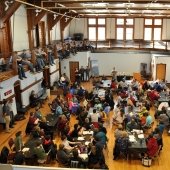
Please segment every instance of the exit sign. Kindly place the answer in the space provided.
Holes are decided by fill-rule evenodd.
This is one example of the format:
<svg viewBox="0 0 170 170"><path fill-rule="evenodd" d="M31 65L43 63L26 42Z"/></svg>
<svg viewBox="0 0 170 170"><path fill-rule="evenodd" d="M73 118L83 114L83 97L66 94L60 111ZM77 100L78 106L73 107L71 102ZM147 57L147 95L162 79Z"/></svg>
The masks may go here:
<svg viewBox="0 0 170 170"><path fill-rule="evenodd" d="M3 94L6 96L12 93L12 90L9 90Z"/></svg>

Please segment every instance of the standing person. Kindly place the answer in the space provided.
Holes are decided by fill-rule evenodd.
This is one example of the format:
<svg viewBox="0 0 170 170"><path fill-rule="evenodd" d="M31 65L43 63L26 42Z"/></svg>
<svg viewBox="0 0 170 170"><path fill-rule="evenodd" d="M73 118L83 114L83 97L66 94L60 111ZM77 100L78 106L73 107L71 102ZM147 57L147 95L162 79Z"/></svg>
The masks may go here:
<svg viewBox="0 0 170 170"><path fill-rule="evenodd" d="M90 68L88 66L84 69L86 70L84 71L86 75L85 78L86 82L87 81L89 80L89 76Z"/></svg>
<svg viewBox="0 0 170 170"><path fill-rule="evenodd" d="M14 114L12 108L13 99L9 99L7 103L8 106L10 111L10 120L11 118L10 123L10 128L13 128L13 125L15 125Z"/></svg>
<svg viewBox="0 0 170 170"><path fill-rule="evenodd" d="M112 80L117 80L117 70L116 72L115 67L113 67L113 69L111 73L112 73Z"/></svg>
<svg viewBox="0 0 170 170"><path fill-rule="evenodd" d="M20 152L21 151L23 146L22 135L22 131L18 131L15 135L16 136L14 140L14 143L16 152Z"/></svg>
<svg viewBox="0 0 170 170"><path fill-rule="evenodd" d="M82 83L84 80L84 75L85 69L83 67L82 65L79 71L81 78Z"/></svg>
<svg viewBox="0 0 170 170"><path fill-rule="evenodd" d="M8 105L8 101L5 100L3 103L4 103L3 108L3 115L5 120L6 126L6 133L10 133L10 128L9 127L11 119L10 116L10 109Z"/></svg>
<svg viewBox="0 0 170 170"><path fill-rule="evenodd" d="M76 68L75 71L75 80L79 85L80 81L80 77L78 68Z"/></svg>

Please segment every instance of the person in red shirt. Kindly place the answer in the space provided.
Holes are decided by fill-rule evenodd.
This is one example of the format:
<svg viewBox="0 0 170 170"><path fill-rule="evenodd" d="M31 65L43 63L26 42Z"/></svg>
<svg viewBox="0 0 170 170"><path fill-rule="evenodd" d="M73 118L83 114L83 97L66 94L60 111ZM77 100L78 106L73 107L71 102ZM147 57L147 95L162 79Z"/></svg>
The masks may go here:
<svg viewBox="0 0 170 170"><path fill-rule="evenodd" d="M155 156L157 152L159 147L158 146L157 139L152 135L154 134L150 134L149 137L149 138L146 144L147 144L147 155L150 157L154 157Z"/></svg>

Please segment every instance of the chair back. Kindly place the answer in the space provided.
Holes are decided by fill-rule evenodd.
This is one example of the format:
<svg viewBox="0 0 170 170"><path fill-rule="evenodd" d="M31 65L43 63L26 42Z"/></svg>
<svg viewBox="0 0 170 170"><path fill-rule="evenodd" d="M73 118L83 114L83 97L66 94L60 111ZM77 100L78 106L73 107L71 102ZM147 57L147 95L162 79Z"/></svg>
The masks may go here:
<svg viewBox="0 0 170 170"><path fill-rule="evenodd" d="M73 168L79 168L79 161L71 161L70 167Z"/></svg>

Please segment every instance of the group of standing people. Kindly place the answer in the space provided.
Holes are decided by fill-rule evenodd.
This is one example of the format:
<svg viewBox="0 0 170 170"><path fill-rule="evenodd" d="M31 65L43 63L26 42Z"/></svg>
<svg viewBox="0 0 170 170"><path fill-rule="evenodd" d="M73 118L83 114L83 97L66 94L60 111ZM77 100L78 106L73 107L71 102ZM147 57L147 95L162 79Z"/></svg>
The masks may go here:
<svg viewBox="0 0 170 170"><path fill-rule="evenodd" d="M75 73L75 81L80 82L88 81L90 77L90 68L87 66L85 69L82 65L81 67L78 71L78 68L76 68Z"/></svg>

